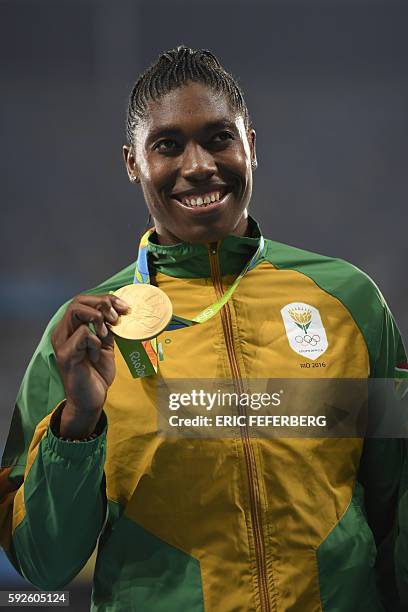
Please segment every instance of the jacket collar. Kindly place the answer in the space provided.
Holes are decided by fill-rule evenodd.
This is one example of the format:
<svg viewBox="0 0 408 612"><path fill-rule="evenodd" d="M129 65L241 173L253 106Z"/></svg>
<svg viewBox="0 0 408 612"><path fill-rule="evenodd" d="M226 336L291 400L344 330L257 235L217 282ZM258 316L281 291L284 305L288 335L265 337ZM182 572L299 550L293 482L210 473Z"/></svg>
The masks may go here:
<svg viewBox="0 0 408 612"><path fill-rule="evenodd" d="M156 231L149 236L147 248L149 259L149 268L168 275L183 278L211 277L209 253L209 245L184 243L168 246L158 244ZM248 236L239 236L229 235L217 243L218 257L221 275L238 275L249 259L254 253L259 245L261 233L258 223L249 215L248 220Z"/></svg>

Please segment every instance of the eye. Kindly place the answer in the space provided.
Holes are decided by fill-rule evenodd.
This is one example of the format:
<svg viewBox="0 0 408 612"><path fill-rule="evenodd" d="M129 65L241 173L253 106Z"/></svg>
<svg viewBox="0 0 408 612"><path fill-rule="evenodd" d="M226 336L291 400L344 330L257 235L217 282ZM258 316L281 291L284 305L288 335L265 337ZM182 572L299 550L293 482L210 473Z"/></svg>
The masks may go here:
<svg viewBox="0 0 408 612"><path fill-rule="evenodd" d="M224 142L228 140L229 139L234 139L233 135L230 132L226 131L222 131L215 135L213 139L214 142Z"/></svg>
<svg viewBox="0 0 408 612"><path fill-rule="evenodd" d="M176 141L171 139L163 139L154 145L154 149L159 151L160 152L167 152L172 151L178 146Z"/></svg>

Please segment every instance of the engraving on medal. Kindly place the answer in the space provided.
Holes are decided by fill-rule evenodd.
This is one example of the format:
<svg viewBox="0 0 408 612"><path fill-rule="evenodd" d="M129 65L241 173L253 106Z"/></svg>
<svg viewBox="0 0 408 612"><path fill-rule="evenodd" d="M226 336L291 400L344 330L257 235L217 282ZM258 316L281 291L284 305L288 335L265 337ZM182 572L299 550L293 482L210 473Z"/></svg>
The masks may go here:
<svg viewBox="0 0 408 612"><path fill-rule="evenodd" d="M110 326L113 333L123 338L137 340L145 340L153 338L160 334L167 326L171 319L172 315L172 306L169 298L163 291L156 287L148 284L133 284L125 286L114 292L114 295L123 299L129 304L130 308L129 312L125 315L121 316L116 324Z"/></svg>

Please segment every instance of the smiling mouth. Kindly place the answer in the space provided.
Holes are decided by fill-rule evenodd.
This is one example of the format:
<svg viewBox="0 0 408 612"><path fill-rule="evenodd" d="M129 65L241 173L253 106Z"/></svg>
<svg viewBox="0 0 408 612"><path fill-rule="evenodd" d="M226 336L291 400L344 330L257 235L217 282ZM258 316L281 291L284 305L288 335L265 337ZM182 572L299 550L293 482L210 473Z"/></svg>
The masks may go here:
<svg viewBox="0 0 408 612"><path fill-rule="evenodd" d="M185 208L194 209L213 207L222 203L225 201L227 195L231 192L231 188L227 187L223 188L201 194L195 194L187 196L181 197L172 197Z"/></svg>

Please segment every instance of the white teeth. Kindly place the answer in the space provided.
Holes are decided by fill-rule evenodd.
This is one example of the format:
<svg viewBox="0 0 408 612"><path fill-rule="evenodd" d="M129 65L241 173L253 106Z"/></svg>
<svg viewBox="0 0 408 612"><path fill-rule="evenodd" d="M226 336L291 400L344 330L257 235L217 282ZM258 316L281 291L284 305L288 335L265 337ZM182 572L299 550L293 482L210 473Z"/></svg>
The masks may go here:
<svg viewBox="0 0 408 612"><path fill-rule="evenodd" d="M214 192L209 194L205 194L202 196L198 196L194 198L187 196L183 198L182 203L186 206L206 206L211 203L218 201L220 198L220 192Z"/></svg>

